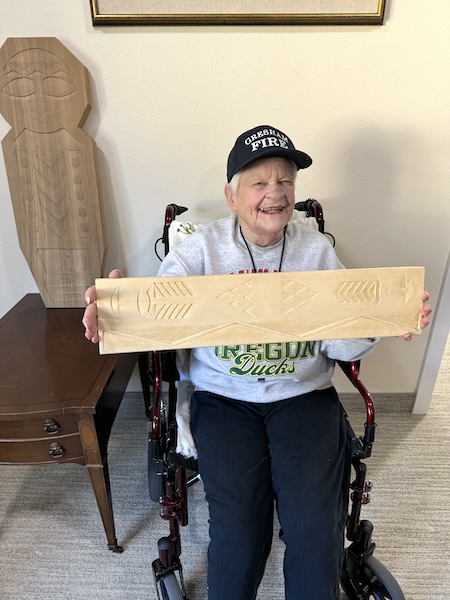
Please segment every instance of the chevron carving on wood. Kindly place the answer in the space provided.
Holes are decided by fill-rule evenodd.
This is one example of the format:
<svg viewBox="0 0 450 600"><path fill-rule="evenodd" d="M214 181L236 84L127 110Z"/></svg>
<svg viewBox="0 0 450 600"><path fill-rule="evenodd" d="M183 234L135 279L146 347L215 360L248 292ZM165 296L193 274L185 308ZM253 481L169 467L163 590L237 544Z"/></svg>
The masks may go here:
<svg viewBox="0 0 450 600"><path fill-rule="evenodd" d="M424 267L394 267L388 268L356 269L327 271L149 278L96 279L100 348L102 354L211 346L350 338L398 336L408 331L415 334L421 334L420 327L424 273Z"/></svg>

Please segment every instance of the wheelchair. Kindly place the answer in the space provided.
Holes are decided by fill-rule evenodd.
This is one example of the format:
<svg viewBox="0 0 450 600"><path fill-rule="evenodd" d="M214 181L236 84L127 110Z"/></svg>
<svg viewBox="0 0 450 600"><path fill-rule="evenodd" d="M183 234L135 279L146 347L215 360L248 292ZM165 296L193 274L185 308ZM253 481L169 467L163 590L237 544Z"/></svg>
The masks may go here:
<svg viewBox="0 0 450 600"><path fill-rule="evenodd" d="M175 351L153 352L149 372L152 393L149 406L148 473L149 494L151 501L159 503L161 517L169 523L169 534L158 541L158 556L152 563L154 577L158 600L187 600L181 561L180 526L188 525L188 487L200 478L196 459L187 459L176 453L177 439L176 408L178 371L175 365ZM346 547L341 576L341 587L349 600L406 600L397 581L387 568L374 556L375 544L372 538L373 524L369 521L361 518L361 508L370 502L371 483L367 478L367 467L363 461L371 455L376 430L374 402L371 395L360 379L360 361L349 363L337 361L338 365L362 397L366 411L366 420L363 433L360 437L354 431L345 412L348 436L350 443L352 471L354 478L350 485L350 499L346 530L346 536L350 544ZM322 207L316 199L309 199L295 204L295 209L304 215L305 223L311 224L321 233L328 236L333 246L335 242L333 235L326 232ZM166 208L162 237L156 241L155 250L158 257L158 244L162 243L165 256L170 249L169 230L176 222L177 217L187 211L185 207L169 204Z"/></svg>

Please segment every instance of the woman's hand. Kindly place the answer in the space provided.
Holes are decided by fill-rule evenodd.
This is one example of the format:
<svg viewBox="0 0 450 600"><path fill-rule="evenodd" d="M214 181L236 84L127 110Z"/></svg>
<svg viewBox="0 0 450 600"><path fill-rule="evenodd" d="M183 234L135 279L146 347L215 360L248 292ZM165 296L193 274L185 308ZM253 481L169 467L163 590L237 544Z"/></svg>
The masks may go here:
<svg viewBox="0 0 450 600"><path fill-rule="evenodd" d="M96 290L95 285L87 288L85 295L85 300L88 305L83 315L82 322L85 328L85 337L93 343L98 343L99 339L98 330L96 296ZM109 278L123 278L123 273L118 269L114 269L109 274Z"/></svg>
<svg viewBox="0 0 450 600"><path fill-rule="evenodd" d="M423 292L422 297L423 305L421 313L421 327L422 329L428 326L430 320L429 317L432 311L431 304L427 303L429 299L429 295L428 292ZM406 333L401 336L401 340L407 341L411 341L412 337L413 337L411 333Z"/></svg>

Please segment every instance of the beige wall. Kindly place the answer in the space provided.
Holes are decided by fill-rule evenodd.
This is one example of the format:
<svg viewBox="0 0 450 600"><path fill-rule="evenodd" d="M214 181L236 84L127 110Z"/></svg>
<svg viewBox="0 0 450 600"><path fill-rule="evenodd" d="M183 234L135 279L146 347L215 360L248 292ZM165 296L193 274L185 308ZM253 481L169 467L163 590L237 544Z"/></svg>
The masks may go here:
<svg viewBox="0 0 450 600"><path fill-rule="evenodd" d="M57 36L90 71L93 108L84 128L98 144L109 244L107 269L117 266L134 276L154 275L159 264L152 249L162 230L164 208L168 201L191 206L190 218L199 221L227 214L222 192L227 154L236 136L243 130L266 122L287 132L301 148L313 156L315 165L298 177L298 199L316 197L324 206L328 229L337 237L337 252L348 267L425 265L428 290L437 298L448 254L450 226L449 175L449 0L388 0L385 26L148 27L92 28L88 0L0 0L0 45L7 37ZM415 390L429 332L407 345L396 338L382 341L376 355L364 363L364 382L375 392L408 393ZM0 314L5 314L25 293L38 291L18 244L4 165L0 159ZM5 136L10 126L0 116L0 138Z"/></svg>

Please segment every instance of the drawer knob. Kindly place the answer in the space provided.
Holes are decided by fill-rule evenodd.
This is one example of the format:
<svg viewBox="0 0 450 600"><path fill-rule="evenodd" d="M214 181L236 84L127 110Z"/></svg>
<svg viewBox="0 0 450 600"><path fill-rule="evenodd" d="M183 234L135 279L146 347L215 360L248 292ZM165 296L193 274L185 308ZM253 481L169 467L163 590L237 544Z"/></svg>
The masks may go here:
<svg viewBox="0 0 450 600"><path fill-rule="evenodd" d="M55 420L51 418L46 418L48 419L45 419L43 427L45 432L49 435L53 435L57 434L60 430L60 426Z"/></svg>
<svg viewBox="0 0 450 600"><path fill-rule="evenodd" d="M49 445L49 455L53 458L59 458L63 457L66 452L66 451L63 446L59 443L55 442Z"/></svg>

